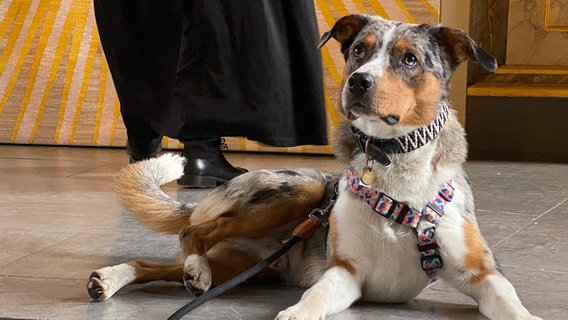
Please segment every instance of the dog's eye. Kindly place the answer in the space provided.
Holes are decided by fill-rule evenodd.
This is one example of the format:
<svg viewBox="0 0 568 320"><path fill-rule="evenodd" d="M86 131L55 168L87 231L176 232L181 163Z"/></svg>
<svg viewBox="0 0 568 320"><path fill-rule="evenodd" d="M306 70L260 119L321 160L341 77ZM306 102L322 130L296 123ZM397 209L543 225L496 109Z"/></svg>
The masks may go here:
<svg viewBox="0 0 568 320"><path fill-rule="evenodd" d="M405 65L409 67L414 67L418 64L418 60L416 56L412 53L407 53L403 56L402 63Z"/></svg>
<svg viewBox="0 0 568 320"><path fill-rule="evenodd" d="M363 45L362 44L358 44L354 46L352 52L353 57L357 59L361 59L364 58L365 54L365 49Z"/></svg>

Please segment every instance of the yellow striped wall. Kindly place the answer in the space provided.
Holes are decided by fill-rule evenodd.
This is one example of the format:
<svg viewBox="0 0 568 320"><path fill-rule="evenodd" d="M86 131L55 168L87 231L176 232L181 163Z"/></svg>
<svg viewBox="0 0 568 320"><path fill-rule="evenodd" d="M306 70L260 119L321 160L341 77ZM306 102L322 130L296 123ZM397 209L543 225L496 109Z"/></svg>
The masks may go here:
<svg viewBox="0 0 568 320"><path fill-rule="evenodd" d="M91 146L124 146L126 137L119 111L119 104L99 40L94 17L92 0L0 0L0 143ZM339 17L350 13L360 13L375 14L400 21L438 23L439 0L315 0L319 26L322 33L328 30ZM340 83L343 60L336 43L332 41L322 49L326 106L330 133L336 128L341 116L336 110L337 89ZM274 148L241 138L234 137L226 139L231 150L327 153L332 152L329 146L302 146L291 148ZM164 147L175 148L180 147L178 140L164 139Z"/></svg>

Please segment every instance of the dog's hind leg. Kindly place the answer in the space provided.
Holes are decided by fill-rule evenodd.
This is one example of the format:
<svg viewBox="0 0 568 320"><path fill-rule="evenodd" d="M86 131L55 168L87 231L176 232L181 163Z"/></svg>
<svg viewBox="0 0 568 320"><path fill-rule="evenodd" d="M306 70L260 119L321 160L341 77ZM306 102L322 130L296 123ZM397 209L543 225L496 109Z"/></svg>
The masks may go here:
<svg viewBox="0 0 568 320"><path fill-rule="evenodd" d="M91 273L87 286L88 293L92 300L99 301L105 300L111 297L120 289L131 284L141 284L159 280L168 281L183 282L183 264L171 264L157 263L145 260L139 259L129 262L102 268ZM216 286L228 280L251 267L259 261L258 257L250 253L236 249L231 243L219 243L208 252L208 259L211 272L216 275L213 279L213 285ZM272 269L266 268L254 277L252 280L258 280L279 279L278 273Z"/></svg>
<svg viewBox="0 0 568 320"><path fill-rule="evenodd" d="M224 240L237 237L248 238L260 237L267 231L253 230L263 225L258 221L252 221L246 218L228 217L226 218L219 218L213 221L199 225L186 227L180 233L180 243L182 250L182 254L185 258L184 263L184 283L187 289L197 295L206 291L212 286L218 285L244 271L260 261L260 257L255 253L237 249L236 247ZM265 225L267 230L275 230L275 226L269 224ZM302 215L308 215L309 210Z"/></svg>
<svg viewBox="0 0 568 320"><path fill-rule="evenodd" d="M195 215L214 216L214 219L193 224L182 229L179 235L182 253L185 258L184 267L184 281L187 288L196 293L207 291L212 286L212 271L207 259L207 251L219 243L232 238L260 238L271 234L277 229L306 217L321 201L325 190L325 183L318 184L308 184L293 186L299 191L292 195L261 199L245 200L230 207L225 206L222 213L208 213L200 212L200 209L206 206L196 208ZM216 210L219 206L211 206L206 210Z"/></svg>
<svg viewBox="0 0 568 320"><path fill-rule="evenodd" d="M87 291L92 300L98 301L108 299L120 289L129 284L140 284L158 280L182 282L183 268L183 264L172 264L156 263L145 260L140 259L129 262L102 268L91 273L87 286Z"/></svg>
<svg viewBox="0 0 568 320"><path fill-rule="evenodd" d="M210 286L217 286L235 277L253 266L261 260L261 257L250 251L240 248L236 244L228 242L220 242L211 248L207 253L207 258L204 262L208 268L200 269L195 269L201 264L186 264L187 268L184 274L184 283L188 291L196 295L201 295L204 291L201 286L209 286L205 281L211 281ZM267 267L249 280L250 282L276 280L280 279L279 273L271 268Z"/></svg>

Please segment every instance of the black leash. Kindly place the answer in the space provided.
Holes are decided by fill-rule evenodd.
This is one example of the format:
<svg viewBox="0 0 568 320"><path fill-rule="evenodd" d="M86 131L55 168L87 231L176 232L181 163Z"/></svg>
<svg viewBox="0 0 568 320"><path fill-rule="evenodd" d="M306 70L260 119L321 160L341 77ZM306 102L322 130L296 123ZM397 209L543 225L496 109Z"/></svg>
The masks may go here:
<svg viewBox="0 0 568 320"><path fill-rule="evenodd" d="M293 246L304 239L294 236L285 243L285 244L270 256L264 260L247 270L235 277L212 289L197 297L179 309L168 318L168 320L176 320L180 319L188 313L202 304L215 297L231 289L247 280L265 268L289 250Z"/></svg>
<svg viewBox="0 0 568 320"><path fill-rule="evenodd" d="M335 203L337 195L337 183L335 181L333 193L329 200L325 208L316 208L309 214L308 218L296 227L293 232L291 238L286 241L281 248L265 259L252 267L233 278L195 298L172 314L167 320L178 320L199 306L213 298L235 287L253 276L268 266L294 246L295 244L308 238L316 232L321 225L326 226L329 219L329 214Z"/></svg>

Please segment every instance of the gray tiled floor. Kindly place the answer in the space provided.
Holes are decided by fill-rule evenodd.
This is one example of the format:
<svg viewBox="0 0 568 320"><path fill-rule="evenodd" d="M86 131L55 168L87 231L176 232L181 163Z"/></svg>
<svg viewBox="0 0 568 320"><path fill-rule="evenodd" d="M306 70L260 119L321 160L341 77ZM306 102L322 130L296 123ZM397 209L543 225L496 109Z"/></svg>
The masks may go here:
<svg viewBox="0 0 568 320"><path fill-rule="evenodd" d="M111 190L112 177L126 161L124 150L12 146L0 146L0 317L44 319L164 319L191 299L181 285L163 282L126 288L107 302L90 303L85 288L86 280L91 271L106 265L141 257L164 261L174 261L178 246L177 237L150 233L135 221L120 207ZM568 164L471 162L466 165L476 194L479 221L483 232L501 263L505 273L516 287L519 295L529 310L545 319L566 319L566 301L568 294L568 233ZM400 305L356 304L348 310L329 318L338 320L357 319L482 319L474 302L440 281L425 291L415 301ZM278 311L294 303L301 295L301 289L270 286L238 288L200 307L185 319L272 319ZM318 157L230 154L229 158L233 163L250 169L309 166L334 171L341 169L331 157ZM164 189L169 193L187 195L188 191L171 184ZM200 196L194 190L189 196Z"/></svg>

